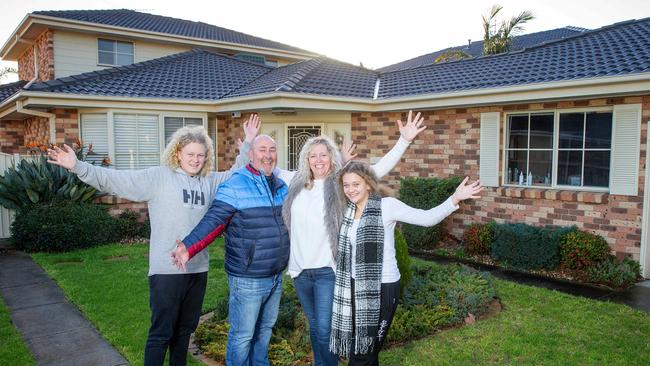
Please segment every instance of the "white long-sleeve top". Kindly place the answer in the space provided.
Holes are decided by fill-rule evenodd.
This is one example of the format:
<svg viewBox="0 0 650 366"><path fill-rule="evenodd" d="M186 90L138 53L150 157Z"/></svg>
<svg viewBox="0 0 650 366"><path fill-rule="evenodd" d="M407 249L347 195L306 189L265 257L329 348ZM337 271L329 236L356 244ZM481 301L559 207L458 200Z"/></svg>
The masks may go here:
<svg viewBox="0 0 650 366"><path fill-rule="evenodd" d="M386 197L381 200L382 223L384 228L383 258L382 277L382 283L394 283L400 279L400 273L397 265L394 234L395 226L398 221L410 224L429 227L437 224L460 207L458 205L454 205L451 197L441 204L429 210L424 210L411 207L393 197ZM360 220L356 219L353 223L348 233L348 237L353 249L356 245L356 238ZM356 250L351 250L351 274L352 278L356 278Z"/></svg>
<svg viewBox="0 0 650 366"><path fill-rule="evenodd" d="M324 219L325 215L324 180L315 180L312 189L303 189L296 197L291 205L290 255L288 267L288 274L293 278L297 277L305 269L313 269L327 267L335 268L335 261L333 257ZM410 143L401 137L394 147L377 163L371 166L377 176L382 177L392 170L400 160ZM289 184L295 175L294 171L280 170L279 177Z"/></svg>

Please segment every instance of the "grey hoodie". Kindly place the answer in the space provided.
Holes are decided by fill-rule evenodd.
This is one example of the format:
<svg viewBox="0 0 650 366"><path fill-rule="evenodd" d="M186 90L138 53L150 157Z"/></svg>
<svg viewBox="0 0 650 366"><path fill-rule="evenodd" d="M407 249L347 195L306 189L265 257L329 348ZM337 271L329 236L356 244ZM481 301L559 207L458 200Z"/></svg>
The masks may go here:
<svg viewBox="0 0 650 366"><path fill-rule="evenodd" d="M157 274L182 274L171 262L171 252L176 246L175 239L183 239L196 226L207 211L214 198L218 186L230 177L233 172L248 162L249 143L244 143L233 167L228 171L211 173L206 176L189 176L180 168L173 170L165 165L141 170L118 170L103 168L79 161L72 170L84 182L104 192L116 195L132 201L147 202L151 228L149 256L149 276ZM197 254L187 265L187 273L197 273L208 271L208 251L204 250Z"/></svg>

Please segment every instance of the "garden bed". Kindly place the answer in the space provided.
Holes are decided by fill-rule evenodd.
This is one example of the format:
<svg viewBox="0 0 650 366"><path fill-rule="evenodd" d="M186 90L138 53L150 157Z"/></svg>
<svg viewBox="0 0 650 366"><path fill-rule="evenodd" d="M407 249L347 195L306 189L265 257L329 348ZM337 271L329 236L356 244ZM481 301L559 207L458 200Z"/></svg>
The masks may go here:
<svg viewBox="0 0 650 366"><path fill-rule="evenodd" d="M431 335L443 329L469 324L499 312L501 308L493 287L491 276L484 272L479 272L468 267L456 264L447 266L427 266L413 267L413 277L406 287L388 336L386 348L405 344ZM278 319L275 325L269 351L269 358L272 365L305 365L311 363L311 350L308 326L291 281L286 279ZM196 344L203 356L211 358L219 364L224 362L227 337L229 326L227 319L227 299L217 305L213 317L201 323L195 334Z"/></svg>

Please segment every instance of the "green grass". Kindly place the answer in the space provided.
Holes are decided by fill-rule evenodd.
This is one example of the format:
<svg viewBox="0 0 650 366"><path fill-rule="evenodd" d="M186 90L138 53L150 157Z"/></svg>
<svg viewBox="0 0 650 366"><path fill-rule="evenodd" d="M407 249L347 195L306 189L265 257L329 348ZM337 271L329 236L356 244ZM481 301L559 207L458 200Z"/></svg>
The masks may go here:
<svg viewBox="0 0 650 366"><path fill-rule="evenodd" d="M111 344L133 365L143 365L144 347L150 322L149 297L147 274L148 270L148 245L139 244L133 245L119 245L115 244L60 254L37 253L32 256L63 289L68 299L77 306ZM204 312L212 310L218 299L224 296L227 290L227 283L223 267L223 252L221 242L211 245L209 249L211 254L208 284L203 307ZM193 360L188 355L189 365L202 365Z"/></svg>
<svg viewBox="0 0 650 366"><path fill-rule="evenodd" d="M470 326L443 331L429 338L414 342L404 347L387 350L381 354L381 363L385 365L617 365L625 366L650 365L650 315L619 304L596 301L539 288L521 285L501 280L495 280L495 286L504 308L498 315Z"/></svg>
<svg viewBox="0 0 650 366"><path fill-rule="evenodd" d="M0 346L0 365L34 365L34 361L25 344L20 334L12 324L8 309L0 297Z"/></svg>
<svg viewBox="0 0 650 366"><path fill-rule="evenodd" d="M650 315L622 305L586 299L544 289L520 285L495 279L496 289L504 307L500 314L472 325L446 330L428 338L382 352L381 365L650 365ZM63 254L37 254L33 256L61 286L67 295L97 327L108 340L134 365L142 364L144 344L149 323L146 245L127 246L110 245L97 248ZM208 288L203 310L210 310L225 293L227 286L223 269L223 253L221 244L211 245L211 263ZM127 257L108 261L107 257ZM413 259L419 265L425 265L423 261ZM192 360L190 364L199 365Z"/></svg>

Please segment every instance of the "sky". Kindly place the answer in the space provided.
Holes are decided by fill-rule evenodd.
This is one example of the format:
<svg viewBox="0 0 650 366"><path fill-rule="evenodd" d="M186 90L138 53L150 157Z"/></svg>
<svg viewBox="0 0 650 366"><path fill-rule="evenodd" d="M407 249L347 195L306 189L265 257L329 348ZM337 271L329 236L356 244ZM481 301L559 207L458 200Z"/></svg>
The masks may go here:
<svg viewBox="0 0 650 366"><path fill-rule="evenodd" d="M650 17L650 0L547 0L541 1L519 0L496 0L492 1L466 0L444 1L416 0L330 0L326 1L302 0L225 0L202 1L185 0L179 1L157 0L2 0L0 7L0 44L4 44L27 13L38 10L107 9L124 8L194 21L200 21L298 47L353 64L373 68L385 66L448 47L467 44L468 40L482 40L481 18L495 3L504 6L497 20L504 20L525 10L531 10L536 18L526 25L523 34L569 26L593 29L622 21ZM0 81L4 83L14 80L6 78ZM12 65L3 61L1 65Z"/></svg>

